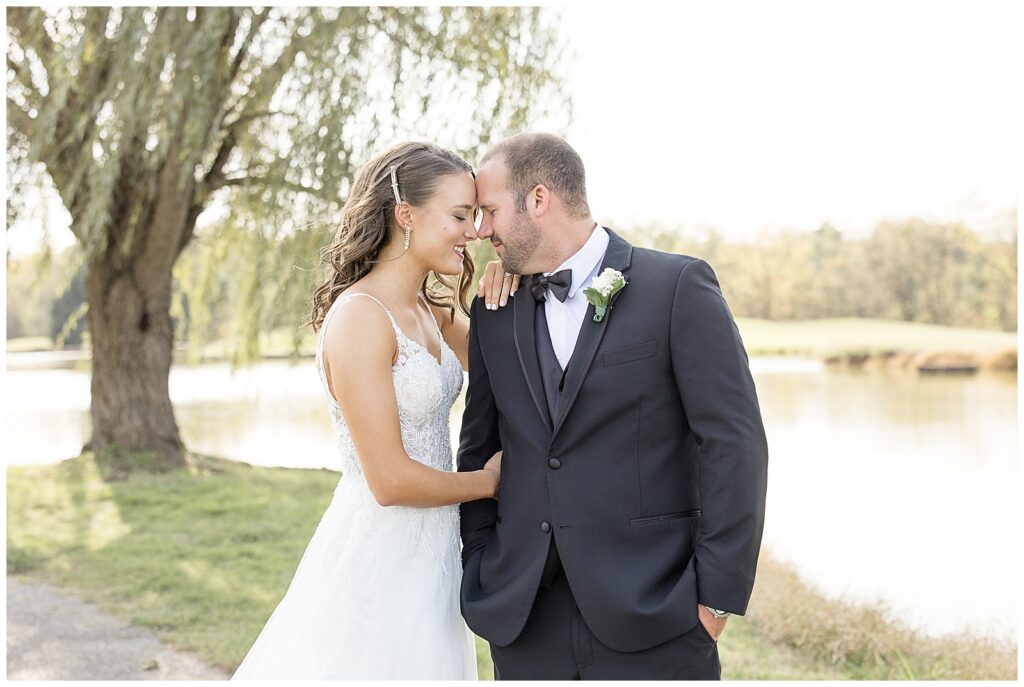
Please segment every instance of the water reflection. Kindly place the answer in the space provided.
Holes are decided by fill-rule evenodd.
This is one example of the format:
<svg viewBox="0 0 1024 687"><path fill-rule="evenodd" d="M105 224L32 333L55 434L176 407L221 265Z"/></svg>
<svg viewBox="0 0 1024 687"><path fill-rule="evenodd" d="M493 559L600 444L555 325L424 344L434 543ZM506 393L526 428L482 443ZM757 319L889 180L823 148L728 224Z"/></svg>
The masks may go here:
<svg viewBox="0 0 1024 687"><path fill-rule="evenodd" d="M757 374L757 383L770 445L769 493L765 543L778 557L796 564L805 579L833 596L843 596L859 602L888 604L894 615L932 634L969 630L982 634L1009 637L1016 634L1016 377L982 376L965 378L919 377L911 374L831 371L819 374Z"/></svg>
<svg viewBox="0 0 1024 687"><path fill-rule="evenodd" d="M1011 375L944 378L909 374L826 370L819 362L756 358L752 363L770 446L769 491L765 544L777 557L793 562L806 580L828 594L867 603L886 603L906 623L934 634L967 630L998 636L1016 635L1016 377ZM194 450L266 466L338 468L326 403L311 359L294 364L273 360L232 372L227 364L172 367L170 389L184 440ZM9 464L47 463L76 455L89 433L89 378L85 372L63 369L8 369L6 384L8 438L5 457ZM457 445L461 397L452 414L453 445Z"/></svg>

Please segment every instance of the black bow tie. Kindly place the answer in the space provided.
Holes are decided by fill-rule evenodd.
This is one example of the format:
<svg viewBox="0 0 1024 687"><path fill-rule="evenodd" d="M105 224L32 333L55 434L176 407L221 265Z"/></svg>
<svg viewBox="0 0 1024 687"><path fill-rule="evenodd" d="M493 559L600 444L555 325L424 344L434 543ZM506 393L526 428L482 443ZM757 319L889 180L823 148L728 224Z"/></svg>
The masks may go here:
<svg viewBox="0 0 1024 687"><path fill-rule="evenodd" d="M565 269L549 275L535 274L531 286L532 292L537 301L545 301L546 291L550 290L558 300L565 302L569 292L572 282L572 269Z"/></svg>

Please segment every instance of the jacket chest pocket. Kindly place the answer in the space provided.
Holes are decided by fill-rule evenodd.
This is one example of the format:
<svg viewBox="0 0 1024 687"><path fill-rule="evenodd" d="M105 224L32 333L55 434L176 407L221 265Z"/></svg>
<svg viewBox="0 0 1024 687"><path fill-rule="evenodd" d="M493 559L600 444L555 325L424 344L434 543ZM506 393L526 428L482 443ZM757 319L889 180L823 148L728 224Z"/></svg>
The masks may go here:
<svg viewBox="0 0 1024 687"><path fill-rule="evenodd" d="M605 352L601 358L605 367L614 366L636 361L652 357L657 354L658 344L658 340L651 340L643 343Z"/></svg>

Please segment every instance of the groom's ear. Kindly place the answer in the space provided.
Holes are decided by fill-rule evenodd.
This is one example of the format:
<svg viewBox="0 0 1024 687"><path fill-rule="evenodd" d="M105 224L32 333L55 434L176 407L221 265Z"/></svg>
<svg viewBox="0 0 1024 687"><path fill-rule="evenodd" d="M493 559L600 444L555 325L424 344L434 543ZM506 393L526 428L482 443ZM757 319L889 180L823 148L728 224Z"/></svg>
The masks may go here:
<svg viewBox="0 0 1024 687"><path fill-rule="evenodd" d="M527 195L527 209L532 211L534 218L540 218L550 211L551 199L552 198L550 189L543 184L537 184Z"/></svg>

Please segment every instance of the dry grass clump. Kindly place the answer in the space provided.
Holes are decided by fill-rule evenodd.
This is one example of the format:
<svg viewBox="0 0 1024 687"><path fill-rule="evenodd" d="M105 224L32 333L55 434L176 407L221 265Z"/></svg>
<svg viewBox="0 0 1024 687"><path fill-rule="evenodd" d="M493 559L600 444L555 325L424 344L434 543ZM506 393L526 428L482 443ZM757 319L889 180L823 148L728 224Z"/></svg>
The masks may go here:
<svg viewBox="0 0 1024 687"><path fill-rule="evenodd" d="M801 581L793 569L762 552L758 567L757 581L746 616L757 632L778 643L790 646L838 669L853 678L870 679L992 679L1015 680L1017 676L1017 648L1011 644L996 642L967 635L937 638L926 637L886 619L885 608L867 608L825 598Z"/></svg>

